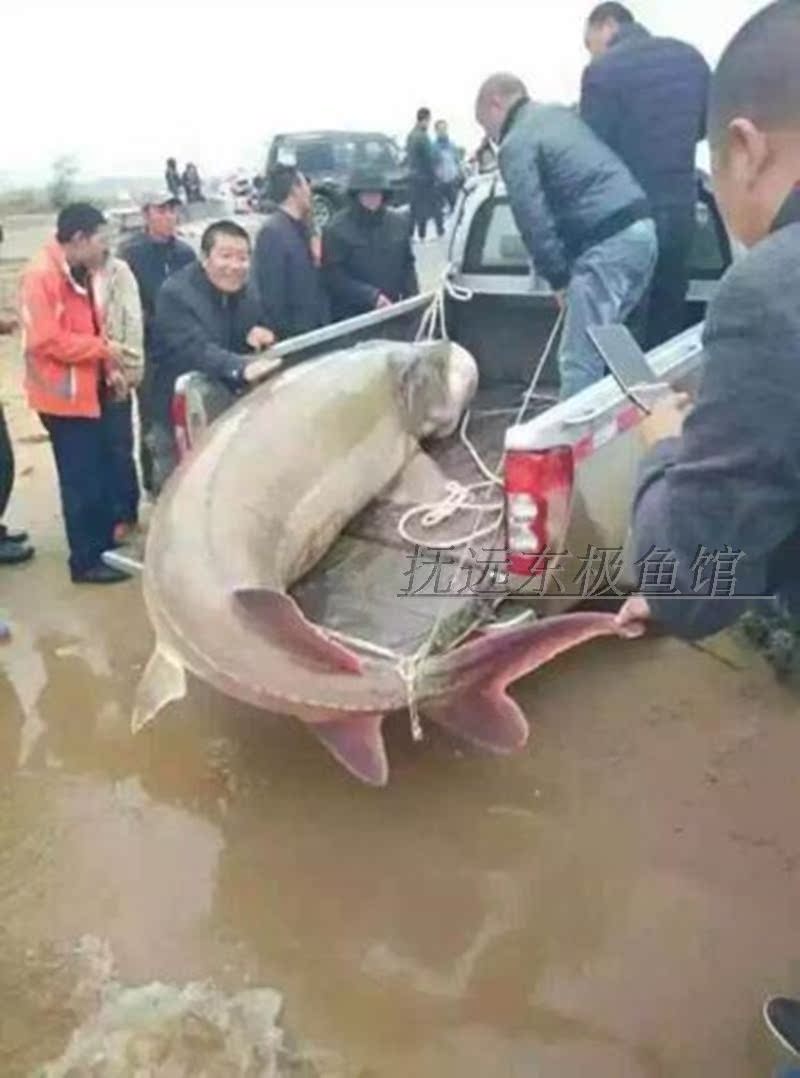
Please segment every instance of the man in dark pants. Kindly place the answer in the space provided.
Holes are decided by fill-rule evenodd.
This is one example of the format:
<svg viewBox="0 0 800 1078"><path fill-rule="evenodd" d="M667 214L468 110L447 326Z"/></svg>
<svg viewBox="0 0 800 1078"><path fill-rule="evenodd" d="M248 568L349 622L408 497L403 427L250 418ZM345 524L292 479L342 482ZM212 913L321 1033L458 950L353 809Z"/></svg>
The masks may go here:
<svg viewBox="0 0 800 1078"><path fill-rule="evenodd" d="M185 267L171 278L159 293L153 330L153 418L154 482L157 494L177 464L177 450L172 428L170 409L176 379L183 373L198 371L219 382L234 393L239 393L268 375L280 365L280 360L256 356L275 342L274 334L259 323L260 313L257 298L247 286L252 246L248 234L238 223L222 220L208 226L201 239L201 260Z"/></svg>
<svg viewBox="0 0 800 1078"><path fill-rule="evenodd" d="M58 216L56 236L24 270L21 294L26 370L25 387L30 407L37 412L49 434L58 474L64 520L70 549L69 568L74 583L113 583L127 579L128 575L103 564L102 553L113 546L113 481L110 471L110 441L103 414L104 402L126 384L122 370L123 351L120 344L103 339L100 316L92 292L92 272L102 265L108 248L103 215L92 205L77 203L65 207Z"/></svg>
<svg viewBox="0 0 800 1078"><path fill-rule="evenodd" d="M643 426L644 441L653 447L644 461L634 502L631 531L633 559L653 559L654 550L669 557L667 587L649 586L627 601L617 619L621 632L644 631L652 624L682 639L704 639L734 624L746 612L760 609L769 618L774 611L796 625L800 616L800 352L800 26L800 0L777 0L753 16L737 33L724 52L712 80L707 121L715 192L727 228L749 251L729 269L708 309L703 342L705 359L701 383L691 412L685 400L673 399L656 408ZM766 1000L763 1016L772 1032L795 1056L800 1055L800 1000L779 997ZM800 1074L794 1067L785 1076Z"/></svg>
<svg viewBox="0 0 800 1078"><path fill-rule="evenodd" d="M0 405L0 564L19 564L30 560L34 555L34 549L27 543L28 537L26 532L11 532L2 522L10 498L15 476L15 459L2 405ZM0 317L0 335L12 334L16 328L16 320Z"/></svg>
<svg viewBox="0 0 800 1078"><path fill-rule="evenodd" d="M697 187L695 169L696 144L705 136L705 114L710 68L696 48L675 39L652 36L621 3L602 3L593 10L586 25L585 43L593 59L584 72L581 99L581 116L624 162L648 196L658 235L659 256L650 292L640 310L645 347L652 348L685 329L690 253L694 234Z"/></svg>
<svg viewBox="0 0 800 1078"><path fill-rule="evenodd" d="M280 208L268 218L258 235L253 256L253 287L260 305L262 326L269 328L279 341L315 330L330 321L329 302L323 286L320 270L312 254L311 217L311 189L304 175L291 165L276 165L267 176L268 198Z"/></svg>
<svg viewBox="0 0 800 1078"><path fill-rule="evenodd" d="M323 235L323 273L331 299L334 320L338 321L380 308L419 293L408 218L405 213L386 205L391 190L387 177L376 170L363 168L354 173L349 185L351 205L335 216Z"/></svg>
<svg viewBox="0 0 800 1078"><path fill-rule="evenodd" d="M442 237L444 233L442 203L437 187L436 164L436 157L429 133L432 112L427 108L419 108L417 115L417 123L408 136L406 144L406 161L409 177L412 226L416 228L420 241L426 240L428 220L434 218L438 236Z"/></svg>
<svg viewBox="0 0 800 1078"><path fill-rule="evenodd" d="M151 356L153 344L152 327L159 290L171 275L195 260L195 254L190 246L176 237L180 199L168 189L146 194L142 200L145 228L143 233L132 238L121 247L119 254L131 267L138 284L144 320L145 367L143 380L137 391L140 432L140 458L143 486L149 493L153 494L152 464L151 403L153 374Z"/></svg>

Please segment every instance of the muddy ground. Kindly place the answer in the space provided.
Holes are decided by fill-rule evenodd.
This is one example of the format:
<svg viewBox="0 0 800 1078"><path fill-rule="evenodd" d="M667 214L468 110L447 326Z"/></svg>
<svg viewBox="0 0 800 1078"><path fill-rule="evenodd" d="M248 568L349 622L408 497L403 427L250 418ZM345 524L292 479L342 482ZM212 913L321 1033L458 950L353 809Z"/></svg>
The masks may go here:
<svg viewBox="0 0 800 1078"><path fill-rule="evenodd" d="M595 644L550 666L517 690L532 724L531 744L519 757L499 761L465 753L433 732L417 747L399 718L390 730L391 786L377 793L353 782L297 723L254 714L198 686L153 729L133 740L127 732L132 694L152 643L137 581L109 590L78 589L69 583L50 446L22 400L17 339L0 352L0 389L17 447L19 475L8 520L31 529L38 549L35 563L0 571L0 613L13 622L14 641L0 652L0 1074L15 1078L62 1049L74 1019L43 956L88 934L110 943L125 984L212 978L231 991L259 983L285 993L287 1019L304 1040L342 1059L342 1074L389 1078L764 1078L774 1057L758 1018L762 998L771 991L800 991L800 831L797 824L800 723L797 699L755 661L736 667L673 640Z"/></svg>

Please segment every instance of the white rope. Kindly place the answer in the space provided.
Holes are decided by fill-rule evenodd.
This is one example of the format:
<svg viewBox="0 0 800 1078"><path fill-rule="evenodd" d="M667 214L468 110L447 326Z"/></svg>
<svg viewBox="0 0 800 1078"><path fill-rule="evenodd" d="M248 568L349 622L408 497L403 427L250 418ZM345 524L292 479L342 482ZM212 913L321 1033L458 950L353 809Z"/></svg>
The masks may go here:
<svg viewBox="0 0 800 1078"><path fill-rule="evenodd" d="M505 460L505 450L501 456L496 471L491 471L467 435L471 412L467 412L462 421L459 433L460 440L486 481L465 485L453 480L447 483L444 496L438 502L421 504L408 510L398 523L397 530L403 540L415 546L423 546L435 550L453 550L494 533L502 522L505 510L504 502L474 502L474 495L479 491L504 485L501 473ZM492 513L496 517L491 523L477 527L468 535L438 542L411 533L408 522L418 517L421 530L436 528L460 512L477 513L482 516ZM514 425L518 425L525 416L564 319L563 308L559 313L536 367L521 405L516 414ZM442 291L438 291L431 307L441 301Z"/></svg>

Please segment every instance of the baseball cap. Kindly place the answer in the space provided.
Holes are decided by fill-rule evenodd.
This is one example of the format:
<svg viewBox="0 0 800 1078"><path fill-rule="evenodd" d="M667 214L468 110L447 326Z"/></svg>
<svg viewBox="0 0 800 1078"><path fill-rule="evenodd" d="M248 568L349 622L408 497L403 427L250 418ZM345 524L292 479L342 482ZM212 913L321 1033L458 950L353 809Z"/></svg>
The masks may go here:
<svg viewBox="0 0 800 1078"><path fill-rule="evenodd" d="M139 200L141 209L144 210L151 206L160 207L168 205L180 205L180 199L166 188L161 188L148 191L143 194Z"/></svg>

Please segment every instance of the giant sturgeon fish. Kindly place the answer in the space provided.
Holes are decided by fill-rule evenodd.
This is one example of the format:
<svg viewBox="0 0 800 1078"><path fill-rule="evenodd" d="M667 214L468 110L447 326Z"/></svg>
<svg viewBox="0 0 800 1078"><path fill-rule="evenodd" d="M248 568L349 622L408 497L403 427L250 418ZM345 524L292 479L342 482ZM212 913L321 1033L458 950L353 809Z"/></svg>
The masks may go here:
<svg viewBox="0 0 800 1078"><path fill-rule="evenodd" d="M300 718L348 770L367 783L385 785L389 773L381 726L386 714L408 706L408 681L394 661L360 652L307 619L288 590L321 559L350 520L397 478L425 438L452 434L475 390L478 373L472 356L449 342L411 344L373 341L287 370L248 395L220 417L171 478L160 498L149 528L143 578L144 595L157 642L136 694L132 729L140 730L168 703L186 695L187 670L226 695L272 713ZM509 684L579 643L615 632L611 616L577 613L479 637L448 652L428 655L415 671L414 693L422 716L489 751L506 754L526 744L529 724L506 691Z"/></svg>

